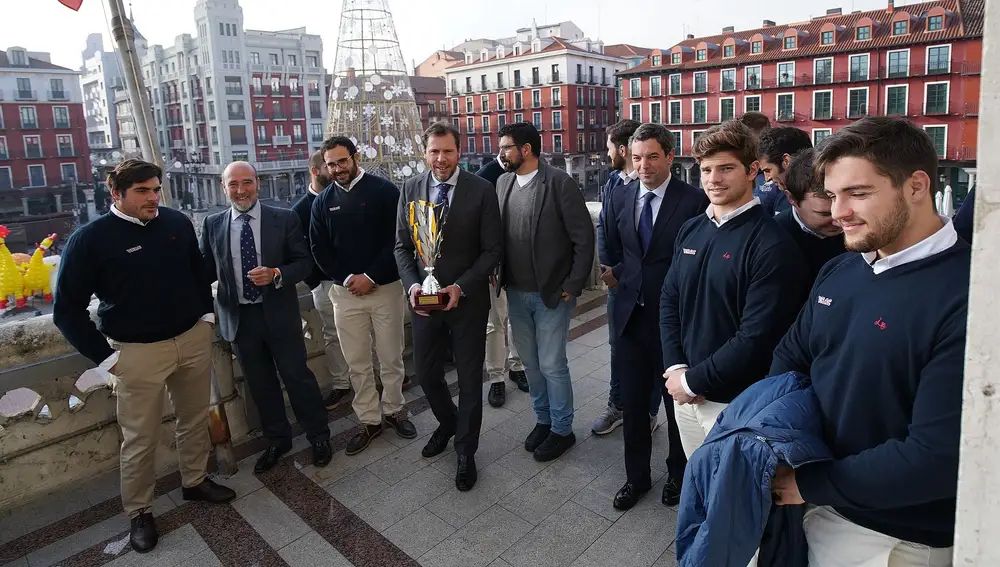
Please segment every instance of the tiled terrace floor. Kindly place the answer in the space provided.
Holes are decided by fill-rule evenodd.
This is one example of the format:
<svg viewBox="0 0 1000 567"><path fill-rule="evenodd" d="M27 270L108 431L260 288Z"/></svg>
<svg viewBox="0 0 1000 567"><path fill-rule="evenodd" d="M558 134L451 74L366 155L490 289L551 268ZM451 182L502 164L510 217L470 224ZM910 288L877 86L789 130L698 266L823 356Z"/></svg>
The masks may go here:
<svg viewBox="0 0 1000 567"><path fill-rule="evenodd" d="M476 457L481 476L473 491L461 494L454 488L454 453L450 450L436 459L423 459L419 452L436 423L418 387L406 395L420 438L408 442L388 431L362 454L349 458L341 451L357 425L348 406L330 413L336 456L323 470L312 467L304 439L298 438L295 451L272 471L256 477L251 470L261 445L259 439L236 449L243 458L238 475L222 481L237 490L239 499L224 507L183 502L176 472L159 479L154 510L161 536L157 549L142 557L128 548L128 522L119 505L117 470L65 493L53 494L19 509L0 512L0 565L6 567L139 566L340 566L529 567L590 566L657 567L675 565L673 543L676 511L659 503L666 449L666 427L654 433L654 488L638 506L623 515L612 508L612 496L624 481L622 429L602 438L591 436L589 424L605 406L609 376L609 353L603 295L582 297L573 323L568 350L574 386L576 447L553 463L536 463L521 445L535 422L528 395L508 385L507 405L497 410L485 404L480 447Z"/></svg>

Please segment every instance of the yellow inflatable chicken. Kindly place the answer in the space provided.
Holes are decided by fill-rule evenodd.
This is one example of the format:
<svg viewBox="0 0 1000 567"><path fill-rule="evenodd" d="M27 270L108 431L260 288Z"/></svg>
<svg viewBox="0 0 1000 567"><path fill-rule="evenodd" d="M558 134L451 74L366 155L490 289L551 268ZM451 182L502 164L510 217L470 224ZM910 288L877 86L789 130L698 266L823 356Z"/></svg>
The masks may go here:
<svg viewBox="0 0 1000 567"><path fill-rule="evenodd" d="M43 301L47 303L52 303L51 278L50 273L52 266L45 264L43 258L45 254L51 247L58 234L52 233L39 244L31 258L23 277L24 287L24 297L30 297L37 294L42 295Z"/></svg>
<svg viewBox="0 0 1000 567"><path fill-rule="evenodd" d="M23 307L27 301L24 292L24 286L22 273L18 268L10 251L7 247L5 238L10 234L6 226L0 225L0 309L6 309L13 297L16 307Z"/></svg>

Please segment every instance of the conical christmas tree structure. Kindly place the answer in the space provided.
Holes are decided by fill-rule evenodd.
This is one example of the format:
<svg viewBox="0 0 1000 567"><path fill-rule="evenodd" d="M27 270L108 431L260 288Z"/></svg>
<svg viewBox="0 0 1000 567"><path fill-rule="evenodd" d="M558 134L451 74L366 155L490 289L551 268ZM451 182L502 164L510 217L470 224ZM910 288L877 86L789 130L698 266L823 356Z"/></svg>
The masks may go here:
<svg viewBox="0 0 1000 567"><path fill-rule="evenodd" d="M369 172L389 179L398 185L407 178L424 172L426 168L423 159L422 126L387 0L344 0L334 66L333 82L330 92L328 136L339 135L349 137L357 145L363 167Z"/></svg>

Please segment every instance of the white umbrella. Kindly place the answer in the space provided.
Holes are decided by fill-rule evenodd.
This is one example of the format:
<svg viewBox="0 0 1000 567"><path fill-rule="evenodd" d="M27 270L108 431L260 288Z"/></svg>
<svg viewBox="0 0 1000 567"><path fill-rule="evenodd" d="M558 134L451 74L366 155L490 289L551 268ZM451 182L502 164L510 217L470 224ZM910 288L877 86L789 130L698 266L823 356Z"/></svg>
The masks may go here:
<svg viewBox="0 0 1000 567"><path fill-rule="evenodd" d="M953 204L952 189L950 185L946 185L943 196L943 202L940 214L947 217L952 217L955 213Z"/></svg>
<svg viewBox="0 0 1000 567"><path fill-rule="evenodd" d="M939 214L943 214L942 210L943 202L943 194L940 192L935 192L935 208Z"/></svg>

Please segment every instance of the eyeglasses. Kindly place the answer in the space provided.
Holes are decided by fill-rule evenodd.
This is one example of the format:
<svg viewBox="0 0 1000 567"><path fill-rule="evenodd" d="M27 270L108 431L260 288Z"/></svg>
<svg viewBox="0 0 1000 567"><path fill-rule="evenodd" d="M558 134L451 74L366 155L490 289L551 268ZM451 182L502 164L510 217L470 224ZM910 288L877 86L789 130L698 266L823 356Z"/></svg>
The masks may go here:
<svg viewBox="0 0 1000 567"><path fill-rule="evenodd" d="M343 170L349 168L353 161L353 157L347 157L331 162L327 162L327 167L331 169L339 169Z"/></svg>
<svg viewBox="0 0 1000 567"><path fill-rule="evenodd" d="M510 149L515 149L519 146L515 145L501 145L498 150L502 153L507 153Z"/></svg>

